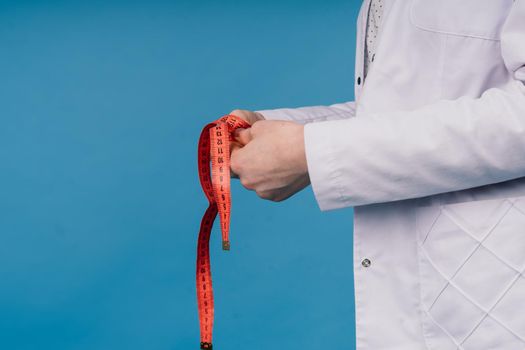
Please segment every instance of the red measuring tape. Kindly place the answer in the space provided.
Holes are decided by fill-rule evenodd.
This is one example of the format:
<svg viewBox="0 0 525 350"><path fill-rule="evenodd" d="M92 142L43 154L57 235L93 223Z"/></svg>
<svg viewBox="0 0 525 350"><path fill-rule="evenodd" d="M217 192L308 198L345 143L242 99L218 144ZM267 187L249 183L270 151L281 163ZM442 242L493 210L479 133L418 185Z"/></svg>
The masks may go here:
<svg viewBox="0 0 525 350"><path fill-rule="evenodd" d="M222 237L222 246L224 250L230 250L229 231L231 208L230 175L230 142L234 141L233 132L239 128L249 128L250 124L235 115L225 115L214 122L207 124L202 131L199 139L198 152L198 164L200 183L209 202L209 206L203 216L198 237L196 281L201 343L200 349L212 349L212 335L214 316L214 306L209 249L209 243L210 235L215 218L219 212Z"/></svg>

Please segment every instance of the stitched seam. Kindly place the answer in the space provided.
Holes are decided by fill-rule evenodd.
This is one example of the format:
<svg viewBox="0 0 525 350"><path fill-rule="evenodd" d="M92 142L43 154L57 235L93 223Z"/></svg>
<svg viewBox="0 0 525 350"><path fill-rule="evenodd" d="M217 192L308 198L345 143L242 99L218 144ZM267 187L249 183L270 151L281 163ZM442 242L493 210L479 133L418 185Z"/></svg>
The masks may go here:
<svg viewBox="0 0 525 350"><path fill-rule="evenodd" d="M416 27L422 30L432 33L436 33L450 35L460 37L466 37L495 42L501 41L500 39L492 38L479 35L470 34L464 33L459 33L442 30L433 28L424 27L416 22L414 19L414 5L415 1L412 0L409 17L410 22Z"/></svg>
<svg viewBox="0 0 525 350"><path fill-rule="evenodd" d="M340 199L342 203L346 206L351 206L351 198L345 195L345 188L342 182L342 173L337 161L335 158L335 152L333 152L334 147L333 144L333 138L330 134L329 141L330 143L329 148L332 152L330 154L330 158L328 162L328 166L332 169L330 176L334 183L334 187L337 191Z"/></svg>
<svg viewBox="0 0 525 350"><path fill-rule="evenodd" d="M456 225L465 233L468 235L492 255L507 267L513 270L517 273L516 275L510 284L503 292L492 307L485 311L484 309L477 305L480 308L485 312L485 315L471 331L461 343L462 344L471 336L487 316L489 316L520 340L525 342L520 336L493 316L490 313L518 280L523 276L525 269L521 270L516 268L502 258L491 249L484 244L484 241L492 234L494 229L491 229L487 235L482 240L478 240L474 235L459 222L455 218L453 214L446 208L443 208L443 213ZM503 202L507 202L511 204L501 219L496 223L496 228L502 220L507 216L511 209L516 208L513 201L507 199Z"/></svg>
<svg viewBox="0 0 525 350"><path fill-rule="evenodd" d="M511 333L516 337L525 343L525 340L518 335L511 329L501 321L489 312L490 311L479 304L474 300L460 287L451 279L449 280L446 276L437 266L427 253L423 247L422 248L423 252L428 261L433 267L444 279L448 281L448 285L454 287L461 295L485 314L487 314L502 327ZM486 317L486 315L484 315L482 319ZM513 286L511 284L510 288Z"/></svg>
<svg viewBox="0 0 525 350"><path fill-rule="evenodd" d="M490 314L503 298L511 289L514 285L519 279L519 278L523 276L524 271L518 272L517 274L511 282L495 302L492 307L488 309L484 316L467 335L461 342L463 345L468 339L479 327L483 321L486 317L490 317L494 319L498 323L503 326L503 323L495 318L494 316ZM517 338L523 342L525 342L522 338L507 327L505 327Z"/></svg>
<svg viewBox="0 0 525 350"><path fill-rule="evenodd" d="M442 206L440 206L439 212L438 214L431 225L424 239L421 244L424 245L429 236L438 220L442 215Z"/></svg>
<svg viewBox="0 0 525 350"><path fill-rule="evenodd" d="M463 349L461 345L471 337L488 316L517 339L525 344L525 339L518 333L508 326L501 320L491 313L492 312L520 278L525 278L525 266L522 270L514 267L489 248L483 243L494 231L513 208L525 216L525 212L515 205L519 197L514 199L510 198L506 198L498 208L500 210L505 202L511 204L506 208L497 221L488 231L481 240L477 238L459 222L455 218L455 214L440 204L440 212L434 220L426 234L425 241L429 236L434 228L436 222L442 214L446 215L455 225L471 238L479 244L475 249L476 250L481 246L506 266L516 272L516 274L504 290L500 294L495 303L489 309L485 309L475 301L452 280L457 273L462 269L465 263L469 260L473 253L468 257L450 279L440 270L428 254L422 244L418 244L420 251L423 253L427 260L433 267L447 282L445 286L433 302L431 307L427 310L423 310L430 320L448 336L458 347L458 349ZM429 311L449 284L465 298L471 303L484 313L483 317L478 321L474 327L464 338L460 344L433 318ZM421 279L421 260L419 259L418 269L419 269ZM430 348L428 344L427 337L423 337L428 348ZM420 298L422 298L422 292L420 287ZM423 323L422 327L424 332L425 328ZM419 306L423 306L421 302Z"/></svg>
<svg viewBox="0 0 525 350"><path fill-rule="evenodd" d="M335 158L335 152L333 152L334 147L333 146L331 134L327 139L329 143L328 146L329 153L326 159L326 166L331 170L327 176L332 183L333 181L333 186L337 193L338 198L344 205L348 205L348 199L345 198L344 193L344 189L341 184L340 180L342 176L341 177L341 172L337 166L337 162ZM305 139L305 148L306 146L306 137ZM306 153L309 151L305 149Z"/></svg>
<svg viewBox="0 0 525 350"><path fill-rule="evenodd" d="M447 282L443 288L435 299L430 306L429 309L430 311L439 298L446 289L449 284L452 284L452 281L455 277L462 269L464 266L478 249L481 247L482 243L499 224L507 214L513 206L509 206L505 212L490 229L485 235L481 241L478 241L478 244L476 246L467 257L460 265L458 268L450 278L443 276ZM457 227L463 231L462 226ZM443 213L444 212L445 208L442 208ZM432 264L436 269L437 271L437 267Z"/></svg>
<svg viewBox="0 0 525 350"><path fill-rule="evenodd" d="M366 310L363 310L362 300L361 296L366 294L366 278L362 278L362 271L358 270L362 267L359 261L362 256L362 240L356 237L362 236L357 233L357 229L361 227L360 220L361 222L361 216L358 212L356 216L356 209L354 208L354 252L353 250L354 258L354 274L355 304L355 317L356 337L355 341L356 345L356 349L366 348L366 339L368 338L366 334L367 329L368 328L362 325L362 320L365 318L360 316L365 314ZM357 332L358 328L360 332Z"/></svg>
<svg viewBox="0 0 525 350"><path fill-rule="evenodd" d="M457 346L459 350L464 350L461 344L457 342L451 334L443 327L439 324L429 312L425 310L426 315L428 316L431 321L447 335L453 343Z"/></svg>
<svg viewBox="0 0 525 350"><path fill-rule="evenodd" d="M522 214L525 215L525 212L520 208L514 205L514 208Z"/></svg>
<svg viewBox="0 0 525 350"><path fill-rule="evenodd" d="M475 241L479 244L492 255L509 268L513 270L518 273L521 273L520 269L515 267L493 251L490 247L486 246L484 241L479 239L468 230L459 223L447 209L444 209L444 214L459 227L462 231L468 235ZM512 203L509 211L514 208L516 209Z"/></svg>
<svg viewBox="0 0 525 350"><path fill-rule="evenodd" d="M426 323L423 318L422 314L426 314L431 320L435 324L440 328L442 328L434 319L428 312L424 307L423 302L422 280L421 263L421 256L419 252L422 248L418 241L416 249L417 253L417 260L418 273L419 279L418 277L419 301L420 319L420 323L422 335L423 340L427 349L431 350L434 348L429 345L429 338L426 334L427 330ZM437 221L442 214L440 209L438 214L427 233L425 239L425 241ZM415 222L416 226L417 231L419 227L419 217L417 214L417 210L416 208ZM442 329L445 333L450 336L446 330ZM454 338L452 341L455 342ZM418 235L418 232L415 233ZM459 344L455 344L459 346Z"/></svg>
<svg viewBox="0 0 525 350"><path fill-rule="evenodd" d="M341 180L342 176L341 177L341 172L338 168L334 168L332 177L334 182L335 187L336 187L339 194L339 196L343 203L348 206L350 201L350 200L351 199L344 195L344 187L342 184ZM337 164L336 162L333 163Z"/></svg>

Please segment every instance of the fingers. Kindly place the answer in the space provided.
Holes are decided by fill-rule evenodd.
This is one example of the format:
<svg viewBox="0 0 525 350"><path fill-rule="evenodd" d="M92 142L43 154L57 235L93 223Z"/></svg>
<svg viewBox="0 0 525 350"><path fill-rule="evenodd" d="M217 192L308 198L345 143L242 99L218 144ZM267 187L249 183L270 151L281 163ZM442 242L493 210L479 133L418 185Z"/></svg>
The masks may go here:
<svg viewBox="0 0 525 350"><path fill-rule="evenodd" d="M240 128L234 131L234 136L235 140L241 144L243 146L247 144L253 139L253 136L250 128L246 129Z"/></svg>
<svg viewBox="0 0 525 350"><path fill-rule="evenodd" d="M263 115L262 114L258 112L254 112L247 110L236 109L232 111L228 114L234 115L240 118L241 118L247 122L251 125L255 123L256 121L263 120L265 119Z"/></svg>
<svg viewBox="0 0 525 350"><path fill-rule="evenodd" d="M232 161L233 158L237 158L233 155L241 148L242 148L242 145L237 142L233 141L235 142L231 142L230 147L230 177L233 178L239 178L238 174L234 170L236 162Z"/></svg>

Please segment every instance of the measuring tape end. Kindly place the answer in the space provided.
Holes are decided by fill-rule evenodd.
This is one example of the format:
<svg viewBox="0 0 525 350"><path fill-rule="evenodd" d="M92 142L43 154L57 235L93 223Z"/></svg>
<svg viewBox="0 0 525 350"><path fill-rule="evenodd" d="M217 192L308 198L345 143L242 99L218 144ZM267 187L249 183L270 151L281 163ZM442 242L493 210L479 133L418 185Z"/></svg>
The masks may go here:
<svg viewBox="0 0 525 350"><path fill-rule="evenodd" d="M213 349L212 344L207 342L201 342L200 345L200 349L203 350L201 349L211 350Z"/></svg>
<svg viewBox="0 0 525 350"><path fill-rule="evenodd" d="M223 241L222 244L222 249L228 251L230 250L230 241Z"/></svg>

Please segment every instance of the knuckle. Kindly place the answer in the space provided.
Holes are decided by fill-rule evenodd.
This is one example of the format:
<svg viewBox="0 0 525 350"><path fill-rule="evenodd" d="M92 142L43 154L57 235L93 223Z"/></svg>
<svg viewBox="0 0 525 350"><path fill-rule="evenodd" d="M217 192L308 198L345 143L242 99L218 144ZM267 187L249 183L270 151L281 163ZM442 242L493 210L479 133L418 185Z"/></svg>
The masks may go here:
<svg viewBox="0 0 525 350"><path fill-rule="evenodd" d="M233 172L233 176L238 178L241 179L242 177L242 173L240 169L232 166L230 166L230 174L231 176Z"/></svg>
<svg viewBox="0 0 525 350"><path fill-rule="evenodd" d="M235 174L240 175L241 171L241 167L238 157L232 156L230 160L230 168Z"/></svg>
<svg viewBox="0 0 525 350"><path fill-rule="evenodd" d="M228 114L234 115L241 118L246 118L247 111L246 110L238 109L234 109Z"/></svg>
<svg viewBox="0 0 525 350"><path fill-rule="evenodd" d="M247 183L246 178L241 176L239 179L242 186L246 188L247 187Z"/></svg>
<svg viewBox="0 0 525 350"><path fill-rule="evenodd" d="M245 177L240 177L240 181L242 186L249 190L253 189L251 182Z"/></svg>
<svg viewBox="0 0 525 350"><path fill-rule="evenodd" d="M272 200L272 196L270 192L266 191L257 190L256 193L260 198L267 200Z"/></svg>
<svg viewBox="0 0 525 350"><path fill-rule="evenodd" d="M251 133L254 134L258 132L260 130L263 123L263 121L259 121L257 122L252 124L251 129Z"/></svg>

